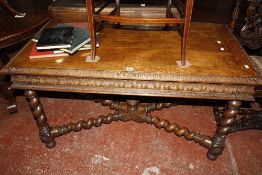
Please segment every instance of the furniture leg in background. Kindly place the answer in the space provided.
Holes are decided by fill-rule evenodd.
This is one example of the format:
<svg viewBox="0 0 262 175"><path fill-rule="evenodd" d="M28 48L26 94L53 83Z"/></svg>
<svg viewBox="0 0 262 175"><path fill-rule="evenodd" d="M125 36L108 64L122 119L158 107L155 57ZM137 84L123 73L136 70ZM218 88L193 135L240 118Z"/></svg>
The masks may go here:
<svg viewBox="0 0 262 175"><path fill-rule="evenodd" d="M6 76L4 75L0 75L0 94L5 98L7 106L7 111L8 109L9 114L13 114L17 112L19 112L18 111L15 98L13 94L13 89L11 87L11 82L8 82L4 79L6 79ZM0 55L0 68L4 66L9 60L8 56L6 55Z"/></svg>
<svg viewBox="0 0 262 175"><path fill-rule="evenodd" d="M1 80L1 78L5 78L4 77L0 77L0 93L3 95L6 101L7 107L7 111L8 109L9 114L13 114L17 112L18 112L18 111L14 95L13 94L13 90L11 88L11 84L10 82L6 82L3 80Z"/></svg>
<svg viewBox="0 0 262 175"><path fill-rule="evenodd" d="M262 4L262 0L249 0L250 4L247 11L246 23L244 27L241 29L240 36L241 40L241 44L246 46L251 49L258 49L262 47Z"/></svg>
<svg viewBox="0 0 262 175"><path fill-rule="evenodd" d="M242 0L235 0L235 6L232 17L232 21L230 25L230 28L233 32L235 30L237 18L238 18L240 9L240 5Z"/></svg>

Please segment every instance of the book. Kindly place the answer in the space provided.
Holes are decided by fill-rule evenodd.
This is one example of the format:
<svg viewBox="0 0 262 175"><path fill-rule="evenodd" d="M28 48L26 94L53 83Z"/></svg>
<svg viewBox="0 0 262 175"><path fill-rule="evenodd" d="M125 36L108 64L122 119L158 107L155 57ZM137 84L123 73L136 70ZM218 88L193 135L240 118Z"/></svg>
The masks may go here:
<svg viewBox="0 0 262 175"><path fill-rule="evenodd" d="M40 36L38 41L36 45L36 47L38 50L55 49L66 48L70 48L72 44L75 28L73 27L57 27L53 28L48 28L44 29Z"/></svg>
<svg viewBox="0 0 262 175"><path fill-rule="evenodd" d="M91 43L91 39L87 44L84 45L80 48L77 50L87 50L91 49L91 45L90 41ZM99 47L100 45L100 37L99 33L96 33L96 47Z"/></svg>
<svg viewBox="0 0 262 175"><path fill-rule="evenodd" d="M36 45L36 43L33 43L32 49L30 54L29 57L31 59L39 58L54 57L68 56L70 54L59 51L61 50L56 51L58 50L50 50L46 51L48 50L41 51L37 50Z"/></svg>
<svg viewBox="0 0 262 175"><path fill-rule="evenodd" d="M70 54L72 54L74 53L80 48L89 42L90 42L90 34L88 28L86 27L87 28L81 27L76 27L74 26L75 29L73 38L72 42L71 47L67 48L62 48L61 50ZM59 24L55 27L61 28L59 27L69 27L69 25L65 24ZM87 26L87 24L85 25Z"/></svg>
<svg viewBox="0 0 262 175"><path fill-rule="evenodd" d="M89 42L84 41L86 42L81 43L81 45L80 45L73 50L75 51L70 53L70 50L66 49L59 49L61 50L68 53L72 54L78 50L80 51L83 50L90 50L91 48L91 41L90 37L87 41ZM100 45L100 40L99 33L96 33L96 47L99 47Z"/></svg>
<svg viewBox="0 0 262 175"><path fill-rule="evenodd" d="M74 23L65 23L57 24L56 28L57 27L67 27L72 26L70 27L75 27L75 30L73 39L71 48L62 48L61 50L70 54L74 54L76 51L81 50L85 50L90 49L90 44L91 40L88 25L88 23L84 22L76 22ZM99 33L96 33L97 47L99 47ZM89 46L86 46L87 45Z"/></svg>

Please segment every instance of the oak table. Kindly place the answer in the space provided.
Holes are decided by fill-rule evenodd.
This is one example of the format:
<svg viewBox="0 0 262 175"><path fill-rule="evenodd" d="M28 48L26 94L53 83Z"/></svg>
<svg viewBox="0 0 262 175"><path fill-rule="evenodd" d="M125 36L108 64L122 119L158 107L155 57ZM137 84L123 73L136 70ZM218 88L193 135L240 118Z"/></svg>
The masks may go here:
<svg viewBox="0 0 262 175"><path fill-rule="evenodd" d="M91 53L87 51L81 51L71 56L58 58L47 58L35 60L30 60L28 56L32 46L31 41L20 51L1 72L11 74L12 87L16 89L24 89L38 127L41 141L49 148L53 148L55 144L55 138L73 131L77 132L83 129L88 129L94 126L98 127L103 124L108 124L114 121L132 121L151 124L158 128L164 128L167 132L171 132L200 144L208 149L207 157L213 161L223 152L226 138L230 131L231 126L234 122L242 101L254 101L255 86L262 84L249 58L228 28L223 25L203 23L193 23L190 31L188 51L188 60L192 65L186 68L179 67L176 63L180 58L180 45L181 39L178 33L174 31L145 31L105 28L100 31L101 37L100 46L97 50L97 55L100 56L100 61L95 63L86 62L85 58ZM126 98L126 102L109 99L96 100L116 111L114 113L72 123L59 126L49 126L46 116L37 93L38 90L45 91L74 92L83 93L120 95L121 99ZM221 101L226 103L220 119L217 124L217 128L213 136L209 136L195 132L189 129L151 115L150 112L167 108L171 106L170 99L175 100L198 99ZM138 96L147 97L155 97L161 99L169 99L160 103L139 103Z"/></svg>

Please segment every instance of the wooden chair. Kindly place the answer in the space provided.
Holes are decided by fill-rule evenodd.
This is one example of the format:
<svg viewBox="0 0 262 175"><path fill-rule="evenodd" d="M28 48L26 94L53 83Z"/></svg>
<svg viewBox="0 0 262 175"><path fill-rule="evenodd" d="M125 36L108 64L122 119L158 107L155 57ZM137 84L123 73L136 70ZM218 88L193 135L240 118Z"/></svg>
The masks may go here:
<svg viewBox="0 0 262 175"><path fill-rule="evenodd" d="M105 7L104 5L96 11L94 9L95 5L94 4L94 0L85 0L86 2L87 13L89 29L90 29L91 43L91 60L95 62L96 50L96 41L95 35L96 31L96 23L104 21L111 22L117 24L123 23L128 24L162 24L167 26L170 24L179 24L183 25L183 30L181 46L181 66L185 66L186 62L187 52L187 48L188 38L190 26L192 11L194 0L185 0L183 4L182 1L178 0L180 5L177 11L180 13L180 17L175 17L171 10L172 0L167 0L166 18L148 18L128 17L124 17L120 15L120 0L115 0L115 7L109 15L101 15L100 13Z"/></svg>

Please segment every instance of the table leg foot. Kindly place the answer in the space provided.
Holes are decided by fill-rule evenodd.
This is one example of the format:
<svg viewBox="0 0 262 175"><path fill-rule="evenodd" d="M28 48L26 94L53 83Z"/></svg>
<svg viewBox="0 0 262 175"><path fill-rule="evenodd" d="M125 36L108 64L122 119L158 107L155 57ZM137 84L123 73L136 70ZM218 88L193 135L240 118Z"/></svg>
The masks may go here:
<svg viewBox="0 0 262 175"><path fill-rule="evenodd" d="M34 91L29 90L25 91L25 93L26 98L29 100L29 104L31 108L32 112L38 128L39 128L39 136L41 141L46 144L46 147L50 149L54 147L55 147L55 141L51 134L51 128L48 124L46 116L43 110L43 108L38 96L37 97L37 93Z"/></svg>
<svg viewBox="0 0 262 175"><path fill-rule="evenodd" d="M56 144L56 143L53 139L53 141L46 143L46 147L50 149L54 148Z"/></svg>
<svg viewBox="0 0 262 175"><path fill-rule="evenodd" d="M239 107L241 106L241 102L239 101L230 101L229 100L228 105L224 110L223 115L217 126L217 129L215 134L212 140L212 146L209 150L207 154L207 157L211 160L216 160L218 156L222 154L225 147L225 141L227 136L230 132L231 126L234 122L236 116L238 112Z"/></svg>
<svg viewBox="0 0 262 175"><path fill-rule="evenodd" d="M212 153L208 152L207 155L208 159L211 160L216 160L217 158L217 156L214 156Z"/></svg>

